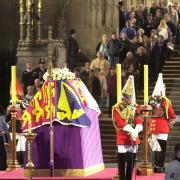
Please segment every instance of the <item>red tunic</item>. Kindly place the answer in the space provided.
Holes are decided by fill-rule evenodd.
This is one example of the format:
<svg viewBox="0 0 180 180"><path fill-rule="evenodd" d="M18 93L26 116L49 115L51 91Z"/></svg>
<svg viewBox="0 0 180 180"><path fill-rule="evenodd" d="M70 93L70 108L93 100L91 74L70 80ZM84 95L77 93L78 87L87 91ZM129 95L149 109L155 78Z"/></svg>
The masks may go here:
<svg viewBox="0 0 180 180"><path fill-rule="evenodd" d="M169 123L176 118L176 116L172 106L169 100L169 99L163 97L161 101L160 105L163 111L163 116L161 117L151 118L150 121L150 133L155 134L168 134L169 132Z"/></svg>
<svg viewBox="0 0 180 180"><path fill-rule="evenodd" d="M127 131L123 131L123 129L127 124L126 120L122 118L119 112L117 111L120 111L120 107L119 109L117 105L113 110L113 116L115 121L117 125L117 128L121 130L116 130L116 144L119 145L132 145L133 143L132 139L130 135ZM139 114L139 108L137 105L136 110L136 111L133 124L135 125L139 124L143 124L143 120ZM136 141L136 144L140 144L139 136Z"/></svg>

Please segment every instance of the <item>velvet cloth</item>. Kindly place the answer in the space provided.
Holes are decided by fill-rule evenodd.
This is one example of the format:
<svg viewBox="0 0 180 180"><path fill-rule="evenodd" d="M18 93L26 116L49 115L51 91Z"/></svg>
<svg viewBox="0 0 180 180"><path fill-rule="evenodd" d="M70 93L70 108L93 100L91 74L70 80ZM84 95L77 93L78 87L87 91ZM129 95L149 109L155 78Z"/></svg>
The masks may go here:
<svg viewBox="0 0 180 180"><path fill-rule="evenodd" d="M97 165L103 163L103 159L102 152L100 134L98 116L94 110L86 109L86 113L91 120L91 126L88 128L82 128L74 126L64 126L57 122L53 122L54 136L54 161L55 169L83 169ZM37 133L37 136L32 145L32 158L36 169L49 169L50 153L50 140L49 125L45 125L41 127L34 130L33 132ZM25 165L27 162L27 149L25 155Z"/></svg>

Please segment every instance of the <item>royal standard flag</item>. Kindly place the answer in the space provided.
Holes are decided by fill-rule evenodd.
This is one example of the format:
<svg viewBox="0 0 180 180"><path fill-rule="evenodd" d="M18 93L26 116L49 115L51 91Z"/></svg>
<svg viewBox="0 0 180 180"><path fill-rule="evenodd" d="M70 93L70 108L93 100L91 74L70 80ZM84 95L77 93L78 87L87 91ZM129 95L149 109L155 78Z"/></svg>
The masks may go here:
<svg viewBox="0 0 180 180"><path fill-rule="evenodd" d="M91 123L90 119L85 112L85 108L89 108L85 105L86 100L85 97L82 92L80 96L80 93L76 90L81 87L79 86L78 88L73 86L76 84L77 87L78 85L80 83L74 83L72 81L64 81L56 80L58 81L45 82L41 89L37 93L34 97L30 104L27 108L22 117L22 121L23 131L27 131L29 126L29 124L31 124L31 128L34 129L50 123L50 106L52 110L52 120L60 123L64 125L73 125L81 127L88 127L92 124ZM77 81L79 80L75 80L73 81Z"/></svg>

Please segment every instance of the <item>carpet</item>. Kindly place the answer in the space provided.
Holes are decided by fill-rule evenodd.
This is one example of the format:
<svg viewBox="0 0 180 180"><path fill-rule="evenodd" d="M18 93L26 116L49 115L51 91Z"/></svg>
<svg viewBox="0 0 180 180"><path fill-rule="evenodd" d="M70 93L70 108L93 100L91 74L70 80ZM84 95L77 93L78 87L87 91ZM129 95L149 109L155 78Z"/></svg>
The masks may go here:
<svg viewBox="0 0 180 180"><path fill-rule="evenodd" d="M112 179L115 175L117 171L117 169L115 168L107 168L103 171L86 177L52 177L33 177L34 180L69 180L83 180L81 179L88 180L112 180ZM0 171L0 179L3 180L25 180L28 178L23 176L23 169L19 169L14 171L8 172L4 171ZM164 180L164 174L155 174L152 176L136 176L136 180ZM133 179L131 180L135 180L135 176L133 174Z"/></svg>

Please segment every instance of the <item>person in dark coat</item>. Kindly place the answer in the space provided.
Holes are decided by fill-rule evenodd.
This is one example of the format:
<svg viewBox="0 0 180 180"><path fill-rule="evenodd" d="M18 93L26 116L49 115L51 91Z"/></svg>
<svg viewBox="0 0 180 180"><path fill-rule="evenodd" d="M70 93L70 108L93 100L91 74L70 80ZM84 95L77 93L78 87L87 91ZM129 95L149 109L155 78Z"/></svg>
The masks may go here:
<svg viewBox="0 0 180 180"><path fill-rule="evenodd" d="M116 105L117 99L117 79L116 72L116 68L115 66L111 66L109 70L110 70L110 73L108 77L107 78L107 83L109 98L109 115L111 118L112 111L112 107L115 103Z"/></svg>
<svg viewBox="0 0 180 180"><path fill-rule="evenodd" d="M88 86L88 82L90 69L90 63L88 62L86 63L85 64L85 69L80 73L80 77L83 82L84 82L86 86Z"/></svg>
<svg viewBox="0 0 180 180"><path fill-rule="evenodd" d="M151 74L150 78L151 77L153 79L151 79L154 83L157 80L159 67L160 61L160 51L161 53L160 47L157 41L156 37L151 37L150 39L150 43L148 48L146 48L150 51L148 52L149 58L149 66Z"/></svg>
<svg viewBox="0 0 180 180"><path fill-rule="evenodd" d="M125 27L126 23L126 13L124 9L124 4L121 0L121 2L119 2L119 29L120 31Z"/></svg>
<svg viewBox="0 0 180 180"><path fill-rule="evenodd" d="M35 79L39 79L40 81L40 85L42 86L44 82L43 76L47 71L46 67L45 69L46 62L44 58L40 58L39 63L39 67L34 69L35 77L34 81ZM33 84L34 86L34 82L33 80Z"/></svg>
<svg viewBox="0 0 180 180"><path fill-rule="evenodd" d="M119 40L118 40L115 32L113 32L111 36L111 38L108 43L109 50L110 60L111 65L117 65L115 64L119 63L120 57L120 51L121 45Z"/></svg>
<svg viewBox="0 0 180 180"><path fill-rule="evenodd" d="M141 46L141 48L140 46L137 50L136 56L137 62L137 75L136 82L135 86L136 84L136 89L141 90L143 89L144 85L143 86L144 80L144 65L148 65L148 57L147 52L145 48Z"/></svg>
<svg viewBox="0 0 180 180"><path fill-rule="evenodd" d="M76 39L76 31L75 29L71 29L70 32L70 36L68 42L68 49L69 65L72 72L73 72L74 69L77 65L77 59L79 51L80 51L78 43Z"/></svg>
<svg viewBox="0 0 180 180"><path fill-rule="evenodd" d="M32 69L32 64L30 63L26 63L25 68L27 68L23 71L22 75L22 79L24 94L28 93L27 92L27 88L28 86L32 86L34 84L35 74L35 73Z"/></svg>
<svg viewBox="0 0 180 180"><path fill-rule="evenodd" d="M161 20L162 20L162 16L161 11L162 10L158 9L156 11L155 18L154 16L153 20L155 24L156 29L157 29L159 25Z"/></svg>
<svg viewBox="0 0 180 180"><path fill-rule="evenodd" d="M121 34L121 38L120 43L121 41L120 57L120 62L121 64L126 57L127 52L131 51L130 50L131 44L132 44L130 40L128 39L127 35L128 34L124 32L124 33Z"/></svg>
<svg viewBox="0 0 180 180"><path fill-rule="evenodd" d="M94 70L90 70L88 85L88 88L90 92L96 101L99 106L100 104L101 90L101 86L99 78L95 76L95 72Z"/></svg>
<svg viewBox="0 0 180 180"><path fill-rule="evenodd" d="M155 24L152 17L152 14L148 14L147 19L144 24L143 26L144 32L145 30L145 35L148 37L152 36L151 35L151 31L156 28Z"/></svg>
<svg viewBox="0 0 180 180"><path fill-rule="evenodd" d="M7 132L9 128L10 127L6 124L5 119L6 115L5 111L1 105L0 107L0 170L6 170L7 166L7 154L5 146L5 134L2 132Z"/></svg>
<svg viewBox="0 0 180 180"><path fill-rule="evenodd" d="M168 27L172 34L172 36L176 36L176 32L177 32L175 24L171 21L168 13L164 15L164 19Z"/></svg>

